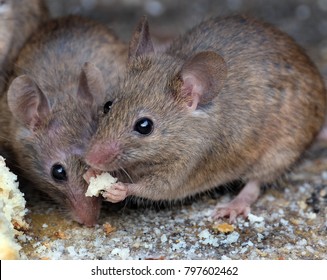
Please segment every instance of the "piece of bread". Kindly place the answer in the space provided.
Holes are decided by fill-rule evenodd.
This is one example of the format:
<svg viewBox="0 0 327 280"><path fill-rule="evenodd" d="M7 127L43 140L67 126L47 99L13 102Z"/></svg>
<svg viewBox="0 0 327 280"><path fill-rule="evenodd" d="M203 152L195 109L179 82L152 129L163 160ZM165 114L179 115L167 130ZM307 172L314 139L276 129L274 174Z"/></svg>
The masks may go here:
<svg viewBox="0 0 327 280"><path fill-rule="evenodd" d="M4 158L0 156L0 259L19 259L19 251L21 247L16 241L15 236L22 234L21 230L26 230L29 225L25 222L24 217L27 211L25 207L26 202L23 194L18 187L17 176L11 172L7 166L6 166Z"/></svg>
<svg viewBox="0 0 327 280"><path fill-rule="evenodd" d="M101 192L107 189L112 185L117 182L117 178L114 177L109 174L110 173L105 172L98 175L95 176L97 177L91 177L90 180L89 186L85 194L85 196L94 196L98 197Z"/></svg>

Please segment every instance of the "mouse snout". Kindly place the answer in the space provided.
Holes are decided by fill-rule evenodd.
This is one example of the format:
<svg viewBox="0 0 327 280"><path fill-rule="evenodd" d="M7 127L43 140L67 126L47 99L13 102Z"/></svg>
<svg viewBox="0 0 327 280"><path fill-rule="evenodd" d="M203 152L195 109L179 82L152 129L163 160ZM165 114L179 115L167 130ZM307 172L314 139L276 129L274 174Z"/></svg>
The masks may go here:
<svg viewBox="0 0 327 280"><path fill-rule="evenodd" d="M94 226L97 222L100 214L101 204L101 198L97 197L85 197L85 198L72 202L72 216L73 220L88 227L90 227Z"/></svg>
<svg viewBox="0 0 327 280"><path fill-rule="evenodd" d="M116 142L109 142L111 143L106 143L94 145L91 148L87 153L85 159L86 163L92 167L101 170L107 170L107 166L109 165L116 159L119 154L120 150L119 144Z"/></svg>

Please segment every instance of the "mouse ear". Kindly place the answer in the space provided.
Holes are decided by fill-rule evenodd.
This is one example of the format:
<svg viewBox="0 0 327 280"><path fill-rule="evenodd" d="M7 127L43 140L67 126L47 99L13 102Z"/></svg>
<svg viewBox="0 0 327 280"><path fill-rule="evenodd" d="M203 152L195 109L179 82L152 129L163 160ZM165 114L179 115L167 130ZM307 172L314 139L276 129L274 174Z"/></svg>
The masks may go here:
<svg viewBox="0 0 327 280"><path fill-rule="evenodd" d="M105 99L105 86L102 73L93 63L86 62L83 67L80 76L78 90L77 95L79 99L83 101L88 105L94 104L98 105L103 103Z"/></svg>
<svg viewBox="0 0 327 280"><path fill-rule="evenodd" d="M33 130L37 128L43 120L49 115L50 111L50 107L48 101L46 97L42 92L34 81L26 75L22 75L14 79L9 87L7 95L8 99L8 105L10 110L15 118L20 122L27 126Z"/></svg>
<svg viewBox="0 0 327 280"><path fill-rule="evenodd" d="M130 60L141 55L142 55L154 52L154 49L150 35L148 22L146 16L143 16L140 20L135 29L133 33L132 38L129 45L129 60Z"/></svg>
<svg viewBox="0 0 327 280"><path fill-rule="evenodd" d="M181 70L179 77L182 81L182 85L177 93L180 100L181 98L190 110L195 110L200 105L204 105L210 102L214 98L215 98L223 86L227 76L227 66L223 58L215 52L209 51L201 52L186 60Z"/></svg>

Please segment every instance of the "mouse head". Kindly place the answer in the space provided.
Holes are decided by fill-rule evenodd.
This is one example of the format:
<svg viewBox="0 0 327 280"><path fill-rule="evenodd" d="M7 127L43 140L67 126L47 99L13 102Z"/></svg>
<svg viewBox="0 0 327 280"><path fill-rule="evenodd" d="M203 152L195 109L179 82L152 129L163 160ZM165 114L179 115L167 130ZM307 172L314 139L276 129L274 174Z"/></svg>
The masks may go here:
<svg viewBox="0 0 327 280"><path fill-rule="evenodd" d="M82 177L85 172L85 164L83 160L85 146L94 132L97 124L97 117L98 105L104 101L104 85L101 72L92 63L86 63L83 68L74 88L74 93L60 93L63 98L55 98L51 101L46 92L48 88L41 89L32 78L24 74L14 79L8 90L8 104L15 121L15 142L18 160L24 176L31 181L34 185L47 193L60 203L66 205L73 218L77 221L88 226L95 224L99 215L101 202L99 198L84 197L88 186Z"/></svg>
<svg viewBox="0 0 327 280"><path fill-rule="evenodd" d="M218 95L226 80L227 70L226 64L221 56L211 51L206 51L193 54L185 60L180 59L164 54L155 54L149 34L148 22L143 18L135 30L133 37L130 44L128 68L124 79L121 83L115 98L105 103L97 132L92 140L86 156L86 161L92 168L107 171L112 171L122 168L139 167L141 162L145 164L169 160L194 154L196 147L207 133L206 124L209 120L206 109L211 106L214 98Z"/></svg>

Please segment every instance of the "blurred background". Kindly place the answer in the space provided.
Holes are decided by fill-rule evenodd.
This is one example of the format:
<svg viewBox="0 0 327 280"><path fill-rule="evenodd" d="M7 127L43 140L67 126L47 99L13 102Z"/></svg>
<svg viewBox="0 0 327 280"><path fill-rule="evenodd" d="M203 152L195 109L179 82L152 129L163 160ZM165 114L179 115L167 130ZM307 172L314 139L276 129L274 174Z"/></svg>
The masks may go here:
<svg viewBox="0 0 327 280"><path fill-rule="evenodd" d="M326 78L327 78L327 0L261 0L168 0L55 0L57 1L46 0L51 13L55 17L68 14L81 14L103 22L116 31L120 38L127 42L136 23L142 15L147 15L149 19L151 33L156 37L159 42L164 43L177 36L208 17L235 14L242 14L251 15L277 25L279 28L288 33L293 37L304 47L305 47Z"/></svg>

